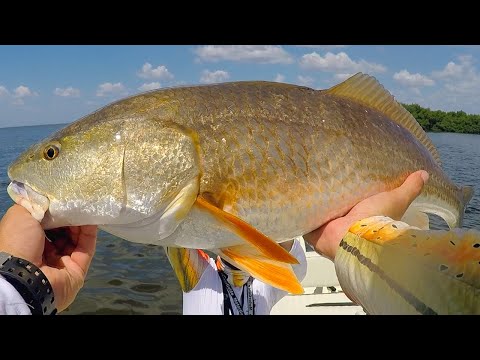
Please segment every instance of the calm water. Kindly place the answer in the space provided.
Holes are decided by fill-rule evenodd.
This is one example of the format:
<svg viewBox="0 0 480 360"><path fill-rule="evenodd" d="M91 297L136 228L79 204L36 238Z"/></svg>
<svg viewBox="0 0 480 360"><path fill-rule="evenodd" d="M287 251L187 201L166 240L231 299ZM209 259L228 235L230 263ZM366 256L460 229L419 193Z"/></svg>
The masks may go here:
<svg viewBox="0 0 480 360"><path fill-rule="evenodd" d="M99 232L97 251L84 287L80 292L75 302L63 314L181 314L181 290L162 247L135 244L115 237L104 232ZM459 185L475 185L477 192L466 211L464 227L480 229L480 186L478 186L480 177L480 136L459 134L429 134L441 154L444 168L450 177ZM9 163L31 144L45 137L64 125L38 126L0 129L0 142L3 150L0 154L0 217L12 203L5 190L8 184L7 169ZM432 228L447 228L443 221L433 217Z"/></svg>

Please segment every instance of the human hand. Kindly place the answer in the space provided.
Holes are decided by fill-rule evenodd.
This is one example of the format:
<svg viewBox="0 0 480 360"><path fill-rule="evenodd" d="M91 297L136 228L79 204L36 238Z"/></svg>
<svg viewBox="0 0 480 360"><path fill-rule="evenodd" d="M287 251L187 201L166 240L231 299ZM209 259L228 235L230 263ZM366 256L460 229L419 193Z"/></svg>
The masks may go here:
<svg viewBox="0 0 480 360"><path fill-rule="evenodd" d="M97 235L97 226L90 225L82 226L71 226L54 230L61 236L53 242L49 242L45 237L45 233L40 224L24 207L14 204L6 213L0 223L0 250L29 261L41 269L49 281L53 289L58 313L70 305L83 285L88 270L95 251Z"/></svg>
<svg viewBox="0 0 480 360"><path fill-rule="evenodd" d="M334 259L338 246L352 224L362 219L373 216L380 215L387 216L395 220L400 220L409 206L413 201L421 192L424 185L428 179L428 172L421 170L410 175L401 186L393 190L374 195L362 201L355 206L344 216L333 220L325 224L321 227L303 236L306 241L318 252L332 260Z"/></svg>

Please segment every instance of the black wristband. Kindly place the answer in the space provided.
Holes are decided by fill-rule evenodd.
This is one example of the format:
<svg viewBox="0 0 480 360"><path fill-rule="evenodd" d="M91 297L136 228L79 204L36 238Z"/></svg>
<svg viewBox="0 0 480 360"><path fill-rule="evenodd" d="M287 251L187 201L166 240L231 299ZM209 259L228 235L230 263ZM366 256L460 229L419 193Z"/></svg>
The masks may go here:
<svg viewBox="0 0 480 360"><path fill-rule="evenodd" d="M40 269L26 260L14 257L4 252L0 252L0 273L21 295L29 306L33 315L54 315L57 311L52 287L48 280Z"/></svg>

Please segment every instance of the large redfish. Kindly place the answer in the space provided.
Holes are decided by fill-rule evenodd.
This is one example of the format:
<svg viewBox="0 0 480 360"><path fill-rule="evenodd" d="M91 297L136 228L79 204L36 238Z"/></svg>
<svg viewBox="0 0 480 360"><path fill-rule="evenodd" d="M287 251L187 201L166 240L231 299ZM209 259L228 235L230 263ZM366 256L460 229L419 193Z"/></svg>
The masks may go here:
<svg viewBox="0 0 480 360"><path fill-rule="evenodd" d="M75 122L28 149L9 167L8 174L12 182L8 190L13 199L30 208L38 217L45 229L68 225L99 224L105 231L131 241L165 246L169 248L193 248L213 250L229 261L262 280L283 289L297 293L303 291L288 265L296 260L277 244L312 231L328 221L341 216L366 197L399 186L411 172L421 169L428 171L430 178L421 195L412 205L414 209L439 215L452 227L460 225L466 204L472 195L471 189L457 187L441 170L438 153L416 120L371 76L358 74L325 92L288 84L254 81L162 89L129 97L109 105ZM188 266L176 252L172 266Z"/></svg>

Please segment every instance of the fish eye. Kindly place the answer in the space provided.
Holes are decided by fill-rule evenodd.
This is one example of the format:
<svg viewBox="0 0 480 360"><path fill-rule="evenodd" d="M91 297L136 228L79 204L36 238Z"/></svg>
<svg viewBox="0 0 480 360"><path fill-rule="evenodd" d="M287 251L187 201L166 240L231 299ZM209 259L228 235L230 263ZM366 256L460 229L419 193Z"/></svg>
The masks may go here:
<svg viewBox="0 0 480 360"><path fill-rule="evenodd" d="M51 144L46 147L45 148L43 154L45 159L48 160L52 160L58 156L59 152L59 147L55 145Z"/></svg>

